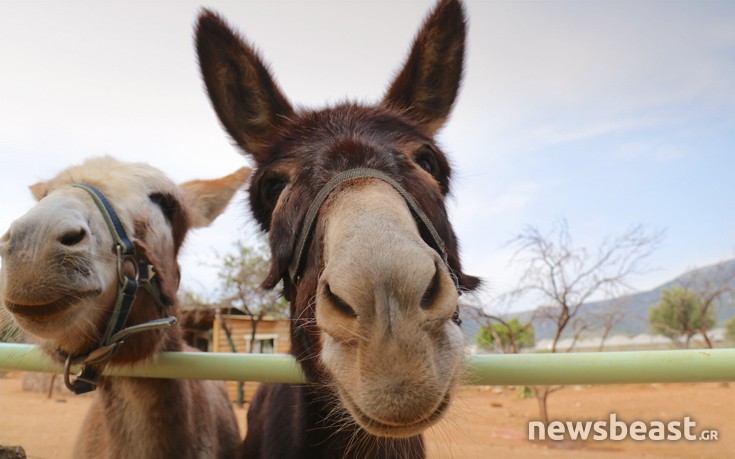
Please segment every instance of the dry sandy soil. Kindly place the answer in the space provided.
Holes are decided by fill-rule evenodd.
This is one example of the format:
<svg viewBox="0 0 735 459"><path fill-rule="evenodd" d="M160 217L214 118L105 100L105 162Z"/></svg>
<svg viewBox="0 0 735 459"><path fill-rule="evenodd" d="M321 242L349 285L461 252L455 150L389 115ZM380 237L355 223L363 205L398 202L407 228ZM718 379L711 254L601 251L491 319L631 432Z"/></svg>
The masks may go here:
<svg viewBox="0 0 735 459"><path fill-rule="evenodd" d="M538 418L536 400L521 400L514 389L466 387L461 390L454 409L447 418L427 433L427 444L430 458L569 458L573 459L630 458L735 458L735 418L730 410L735 409L735 385L709 384L690 384L568 387L550 396L549 409L552 418L566 421L607 420L612 412L625 421L674 421L689 416L697 423L694 432L698 433L705 429L718 429L718 441L650 440L541 442L528 440L528 421ZM84 415L91 400L91 396L55 395L49 400L44 393L22 392L20 374L10 374L0 379L0 445L23 445L30 458L71 458L70 451ZM245 410L237 408L237 415L244 433Z"/></svg>

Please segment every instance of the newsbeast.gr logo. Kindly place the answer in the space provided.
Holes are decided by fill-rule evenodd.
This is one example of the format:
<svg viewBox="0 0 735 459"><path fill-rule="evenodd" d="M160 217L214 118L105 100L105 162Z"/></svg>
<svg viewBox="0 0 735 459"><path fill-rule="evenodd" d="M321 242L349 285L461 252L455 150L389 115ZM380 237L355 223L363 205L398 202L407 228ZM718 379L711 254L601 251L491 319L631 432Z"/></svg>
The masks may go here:
<svg viewBox="0 0 735 459"><path fill-rule="evenodd" d="M648 422L641 421L625 422L617 419L616 413L611 413L608 420L588 421L553 421L546 425L540 421L529 421L528 426L528 440L551 440L555 441L568 440L595 440L599 441L608 440L619 441L628 438L638 441L650 440L655 441L673 441L677 440L696 441L718 441L719 432L714 429L696 430L696 422L687 416L682 420L660 421L655 420Z"/></svg>

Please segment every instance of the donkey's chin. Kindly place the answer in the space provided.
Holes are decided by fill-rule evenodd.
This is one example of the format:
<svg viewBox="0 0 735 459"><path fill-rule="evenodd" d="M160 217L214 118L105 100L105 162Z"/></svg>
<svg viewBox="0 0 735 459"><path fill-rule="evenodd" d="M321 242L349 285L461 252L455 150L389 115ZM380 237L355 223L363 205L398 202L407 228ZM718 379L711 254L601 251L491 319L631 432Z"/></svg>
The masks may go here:
<svg viewBox="0 0 735 459"><path fill-rule="evenodd" d="M451 399L451 390L448 390L438 401L434 409L412 419L408 419L399 421L390 421L386 419L381 419L380 415L369 414L356 403L346 390L338 387L338 391L340 398L349 412L360 427L370 434L380 437L406 438L418 435L438 422L444 415L450 405Z"/></svg>
<svg viewBox="0 0 735 459"><path fill-rule="evenodd" d="M16 322L24 329L42 338L52 339L68 331L65 325L73 322L76 315L87 310L87 306L99 295L99 291L88 291L60 297L51 301L44 301L34 302L28 301L20 302L12 301L6 297L3 301L3 305L15 318Z"/></svg>

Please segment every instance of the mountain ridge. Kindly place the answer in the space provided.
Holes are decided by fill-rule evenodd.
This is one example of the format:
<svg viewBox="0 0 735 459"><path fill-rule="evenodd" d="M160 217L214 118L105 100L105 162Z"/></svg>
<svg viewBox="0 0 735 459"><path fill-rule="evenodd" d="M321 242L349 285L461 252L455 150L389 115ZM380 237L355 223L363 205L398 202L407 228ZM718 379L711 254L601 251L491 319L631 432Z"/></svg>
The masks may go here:
<svg viewBox="0 0 735 459"><path fill-rule="evenodd" d="M644 333L650 333L648 322L648 309L658 303L663 290L676 286L692 286L706 282L711 282L720 287L727 279L735 291L735 258L702 267L692 269L652 289L620 296L616 298L585 303L580 309L579 317L587 320L589 329L585 330L583 336L587 338L600 337L603 332L599 317L604 315L605 310L619 305L623 310L622 319L610 329L609 336L622 335L631 337ZM722 326L726 321L735 316L735 295L726 296L715 309L716 326ZM536 341L552 337L556 329L555 325L551 320L538 318L534 322ZM468 318L465 322L465 334L474 338L482 324L474 318ZM523 323L529 320L534 312L533 309L504 315L508 319L516 318ZM569 330L561 338L569 337Z"/></svg>

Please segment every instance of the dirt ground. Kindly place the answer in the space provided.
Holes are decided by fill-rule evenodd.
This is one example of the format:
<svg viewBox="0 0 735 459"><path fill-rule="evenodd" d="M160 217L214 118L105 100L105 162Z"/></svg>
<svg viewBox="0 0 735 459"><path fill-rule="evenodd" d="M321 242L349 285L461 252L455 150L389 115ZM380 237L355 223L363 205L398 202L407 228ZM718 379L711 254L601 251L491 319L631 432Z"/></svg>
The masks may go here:
<svg viewBox="0 0 735 459"><path fill-rule="evenodd" d="M693 432L698 433L706 429L715 429L719 432L717 441L653 440L637 441L630 439L619 441L575 441L545 442L528 440L528 422L538 418L537 402L532 399L520 400L516 390L509 388L463 387L453 409L444 421L426 433L429 458L563 458L567 459L640 458L735 458L735 418L730 410L735 409L735 385L708 384L689 384L568 387L550 396L549 411L552 418L565 421L608 420L611 412L619 419L630 422L638 420L646 422L683 420L686 415L696 422ZM22 445L30 458L71 458L71 449L85 413L91 400L91 396L56 395L48 400L46 394L22 391L20 374L9 374L0 379L0 445ZM237 416L244 434L245 409L236 408Z"/></svg>

